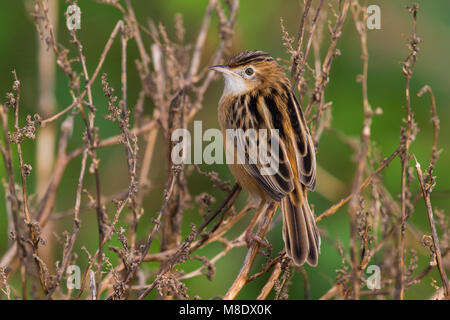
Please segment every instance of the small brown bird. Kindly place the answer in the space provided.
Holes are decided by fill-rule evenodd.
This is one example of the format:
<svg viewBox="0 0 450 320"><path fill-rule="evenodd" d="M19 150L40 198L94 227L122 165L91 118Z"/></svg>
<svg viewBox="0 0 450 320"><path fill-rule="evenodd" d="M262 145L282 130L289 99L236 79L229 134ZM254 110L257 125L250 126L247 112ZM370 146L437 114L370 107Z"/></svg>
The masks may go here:
<svg viewBox="0 0 450 320"><path fill-rule="evenodd" d="M227 129L257 130L262 129L278 129L279 136L278 169L274 174L261 174L262 165L249 162L229 164L230 169L237 182L254 198L260 199L261 203L267 204L281 202L283 221L283 237L288 256L299 266L306 262L313 266L317 266L320 249L320 236L307 200L307 189L313 190L316 182L316 167L315 150L302 109L291 89L291 84L279 64L267 53L260 51L245 51L234 56L224 65L217 65L209 68L223 74L225 82L224 91L219 103L218 113L223 135L227 136ZM243 151L248 153L249 141L244 137L242 141L233 143L234 150L240 146L245 146ZM263 241L250 233L257 219L253 218L247 231L252 240Z"/></svg>

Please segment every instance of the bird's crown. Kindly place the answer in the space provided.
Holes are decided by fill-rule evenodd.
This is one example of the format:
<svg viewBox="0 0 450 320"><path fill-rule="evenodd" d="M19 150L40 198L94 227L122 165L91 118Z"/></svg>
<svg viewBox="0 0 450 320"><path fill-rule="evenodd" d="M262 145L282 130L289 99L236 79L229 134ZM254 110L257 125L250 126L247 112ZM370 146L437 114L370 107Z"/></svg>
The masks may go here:
<svg viewBox="0 0 450 320"><path fill-rule="evenodd" d="M244 51L239 53L235 55L227 62L227 66L230 68L236 68L253 63L258 62L269 61L273 61L274 59L267 53L262 51L256 50L247 50L249 51Z"/></svg>

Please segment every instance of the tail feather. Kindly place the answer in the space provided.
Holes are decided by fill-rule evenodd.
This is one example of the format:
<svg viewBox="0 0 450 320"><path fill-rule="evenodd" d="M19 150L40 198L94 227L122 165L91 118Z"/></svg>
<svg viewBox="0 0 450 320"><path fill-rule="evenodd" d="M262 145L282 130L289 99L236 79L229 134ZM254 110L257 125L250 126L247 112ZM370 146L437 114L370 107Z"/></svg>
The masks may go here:
<svg viewBox="0 0 450 320"><path fill-rule="evenodd" d="M314 218L307 201L306 196L302 196L299 200L295 200L294 192L281 200L283 219L283 236L288 256L293 260L296 265L301 266L306 262L312 266L316 266L318 262L318 258L320 251L320 246L321 242L319 233ZM300 203L300 205L296 205L295 203Z"/></svg>

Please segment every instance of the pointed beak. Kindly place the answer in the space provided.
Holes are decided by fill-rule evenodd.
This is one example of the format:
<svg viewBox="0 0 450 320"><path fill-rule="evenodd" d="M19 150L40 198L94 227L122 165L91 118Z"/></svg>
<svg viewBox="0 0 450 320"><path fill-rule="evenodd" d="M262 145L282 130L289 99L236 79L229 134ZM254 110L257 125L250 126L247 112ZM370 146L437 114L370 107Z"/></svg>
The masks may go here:
<svg viewBox="0 0 450 320"><path fill-rule="evenodd" d="M219 72L225 72L226 69L227 71L227 66L225 65L214 65L209 67L209 70L211 70Z"/></svg>
<svg viewBox="0 0 450 320"><path fill-rule="evenodd" d="M209 67L209 70L214 70L212 71L220 72L226 74L233 75L237 75L232 71L230 70L227 65L216 65Z"/></svg>

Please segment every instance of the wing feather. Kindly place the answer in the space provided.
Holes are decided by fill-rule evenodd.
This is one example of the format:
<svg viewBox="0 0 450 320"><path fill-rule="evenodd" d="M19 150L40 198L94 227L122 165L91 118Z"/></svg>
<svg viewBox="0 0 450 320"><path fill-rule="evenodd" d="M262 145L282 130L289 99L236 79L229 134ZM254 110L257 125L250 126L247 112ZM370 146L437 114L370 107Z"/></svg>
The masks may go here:
<svg viewBox="0 0 450 320"><path fill-rule="evenodd" d="M294 189L294 176L287 152L285 144L282 139L275 137L275 132L267 129L280 129L273 126L271 117L271 113L267 108L264 97L259 96L246 99L237 99L234 108L248 110L251 116L245 124L246 131L241 130L243 120L238 117L229 117L227 127L229 129L235 129L232 136L227 135L228 141L233 141L234 148L238 156L237 161L241 164L248 174L252 176L269 196L275 201L279 201ZM272 162L274 171L269 169L268 161L269 157ZM279 145L272 145L275 138ZM265 129L265 137L259 129ZM241 101L245 101L246 105L240 105Z"/></svg>
<svg viewBox="0 0 450 320"><path fill-rule="evenodd" d="M294 135L292 135L293 143L296 154L298 173L300 181L310 190L314 190L316 181L316 165L315 148L303 113L300 105L293 93L289 92L288 109L292 127L294 131Z"/></svg>

